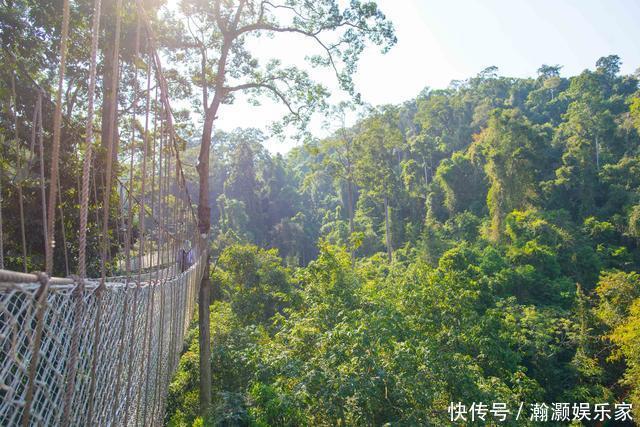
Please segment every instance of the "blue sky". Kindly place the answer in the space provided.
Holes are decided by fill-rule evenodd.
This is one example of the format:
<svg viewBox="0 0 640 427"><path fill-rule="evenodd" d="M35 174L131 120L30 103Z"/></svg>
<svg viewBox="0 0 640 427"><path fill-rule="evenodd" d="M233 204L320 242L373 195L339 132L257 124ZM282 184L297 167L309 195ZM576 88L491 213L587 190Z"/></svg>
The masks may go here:
<svg viewBox="0 0 640 427"><path fill-rule="evenodd" d="M587 68L594 68L595 61L601 56L616 54L623 58L622 72L629 74L640 68L640 0L378 0L379 6L395 24L399 43L385 56L376 49L371 49L364 54L355 81L365 101L374 104L397 103L416 96L423 87L444 88L451 80L469 78L488 66L496 65L501 75L519 77L534 76L540 64L558 64L563 66L562 75L567 76L576 74ZM228 130L238 126L263 127L283 113L283 109L267 103L260 107L250 107L240 97L234 105L224 106L217 124L219 128ZM284 62L299 63L312 48L303 40L289 41ZM281 41L277 37L267 43L263 38L257 47L265 58L281 54ZM284 152L291 148L293 142L267 141L267 147L272 151ZM316 77L334 89L330 73L319 73ZM314 128L321 134L320 126L315 123Z"/></svg>

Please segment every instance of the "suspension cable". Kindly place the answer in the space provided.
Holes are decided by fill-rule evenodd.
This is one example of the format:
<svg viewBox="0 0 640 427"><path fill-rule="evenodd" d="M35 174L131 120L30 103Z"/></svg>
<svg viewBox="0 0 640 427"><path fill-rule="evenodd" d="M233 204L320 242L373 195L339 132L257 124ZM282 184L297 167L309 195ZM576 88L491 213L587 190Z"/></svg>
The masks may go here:
<svg viewBox="0 0 640 427"><path fill-rule="evenodd" d="M91 53L90 64L87 113L85 145L83 165L80 213L79 248L78 269L78 273L81 278L86 278L86 243L89 196L89 188L91 180L90 172L92 160L94 103L96 79L97 60L96 62L99 33L101 5L101 0L95 0L94 5L94 12L92 26Z"/></svg>
<svg viewBox="0 0 640 427"><path fill-rule="evenodd" d="M112 74L111 89L114 96L114 100L110 107L108 118L109 122L107 126L108 132L108 144L106 164L106 173L103 193L103 221L101 263L101 276L103 286L106 276L107 253L109 248L109 235L108 231L109 223L109 215L112 181L112 176L113 158L117 155L116 134L116 110L117 98L115 95L117 91L119 76L119 59L120 41L122 4L122 0L117 0L115 8L116 16L116 21L114 41L114 52L112 68Z"/></svg>
<svg viewBox="0 0 640 427"><path fill-rule="evenodd" d="M47 219L47 227L48 237L47 242L48 250L46 253L46 273L51 276L53 269L54 231L55 217L56 194L57 188L55 184L57 180L59 164L59 157L61 134L61 125L62 113L61 109L62 99L62 92L66 68L67 44L69 21L69 0L63 0L63 17L60 47L60 59L58 89L56 96L56 102L53 127L53 141L51 163L51 176L49 190L49 199Z"/></svg>
<svg viewBox="0 0 640 427"><path fill-rule="evenodd" d="M136 4L140 15L143 19L148 38L150 49L153 55L158 81L160 88L161 101L165 105L168 125L170 134L174 138L170 138L172 143L179 171L180 178L179 183L183 185L190 207L194 220L197 220L197 218L186 183L186 180L176 141L176 139L181 139L175 130L173 123L173 113L169 102L167 82L162 70L162 65L155 46L155 35L151 26L147 15L142 4L141 0L136 0Z"/></svg>

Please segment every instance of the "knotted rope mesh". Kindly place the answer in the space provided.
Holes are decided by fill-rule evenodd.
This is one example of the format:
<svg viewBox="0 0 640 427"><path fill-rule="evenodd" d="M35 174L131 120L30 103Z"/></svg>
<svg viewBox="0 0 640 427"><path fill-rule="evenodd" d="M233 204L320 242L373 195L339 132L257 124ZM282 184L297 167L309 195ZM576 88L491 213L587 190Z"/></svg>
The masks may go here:
<svg viewBox="0 0 640 427"><path fill-rule="evenodd" d="M166 276L140 283L108 282L102 289L97 282L62 284L0 282L0 425L111 425L115 424L158 425L162 420L168 384L177 365L196 300L204 263L200 259L184 273L168 271Z"/></svg>

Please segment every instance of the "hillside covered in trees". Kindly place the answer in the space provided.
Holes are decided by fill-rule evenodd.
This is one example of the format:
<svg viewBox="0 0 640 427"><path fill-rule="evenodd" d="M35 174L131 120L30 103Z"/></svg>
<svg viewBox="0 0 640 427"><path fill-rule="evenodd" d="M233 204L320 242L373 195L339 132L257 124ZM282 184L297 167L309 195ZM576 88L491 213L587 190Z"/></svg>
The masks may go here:
<svg viewBox="0 0 640 427"><path fill-rule="evenodd" d="M212 156L211 210L215 229L214 303L210 306L214 403L210 421L224 425L320 425L447 424L449 402L504 402L516 409L520 402L631 402L640 409L640 96L637 76L619 75L620 58L614 55L598 59L595 68L569 78L560 76L561 66L541 66L535 79L502 78L495 66L442 90L425 89L411 101L367 110L354 126L342 128L326 139L309 141L284 156L270 154L260 145L265 136L253 129L216 134ZM194 336L172 384L167 421L177 426L197 421L198 344Z"/></svg>

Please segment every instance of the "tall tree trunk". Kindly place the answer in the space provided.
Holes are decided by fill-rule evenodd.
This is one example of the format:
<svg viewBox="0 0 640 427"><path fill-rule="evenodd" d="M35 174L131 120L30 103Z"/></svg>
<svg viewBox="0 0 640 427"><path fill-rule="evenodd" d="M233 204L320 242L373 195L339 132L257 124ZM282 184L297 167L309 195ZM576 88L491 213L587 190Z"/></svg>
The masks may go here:
<svg viewBox="0 0 640 427"><path fill-rule="evenodd" d="M217 117L217 112L224 96L224 85L227 59L233 38L225 28L224 40L218 61L214 96L210 106L203 104L205 115L201 144L197 168L199 180L198 225L201 236L206 239L204 243L208 245L208 239L210 228L209 179L209 164L211 141L214 121ZM211 390L212 384L210 358L211 351L210 344L210 318L209 307L211 299L210 260L207 246L207 254L204 267L204 272L199 291L199 346L200 356L199 361L200 383L200 413L203 418L207 417L212 394ZM204 85L203 102L207 101L208 94L205 81ZM202 58L203 76L205 75L206 58ZM238 17L242 10L243 3L241 1L237 13Z"/></svg>
<svg viewBox="0 0 640 427"><path fill-rule="evenodd" d="M353 234L354 232L354 215L353 196L353 192L351 180L347 182L348 194L348 203L349 225L350 233Z"/></svg>
<svg viewBox="0 0 640 427"><path fill-rule="evenodd" d="M597 134L595 139L596 157L596 165L598 172L599 170L600 162L600 158L599 153L600 155L600 150L598 137Z"/></svg>
<svg viewBox="0 0 640 427"><path fill-rule="evenodd" d="M351 240L353 236L354 230L354 217L353 196L353 192L351 180L347 180L348 204L349 226L350 233L349 240L350 254L352 262L352 265L355 265L355 249Z"/></svg>
<svg viewBox="0 0 640 427"><path fill-rule="evenodd" d="M387 251L388 261L391 262L392 260L392 252L390 228L389 215L389 208L388 197L386 194L384 197L385 225L385 236Z"/></svg>
<svg viewBox="0 0 640 427"><path fill-rule="evenodd" d="M198 306L199 314L199 348L200 356L199 361L200 383L200 414L203 418L207 418L208 410L212 398L211 385L211 373L210 324L210 316L209 307L211 298L210 261L208 248L204 247L207 254L204 261L204 274L200 285ZM204 124L197 170L199 175L199 194L198 217L198 226L200 234L206 239L209 233L210 225L209 184L209 160L212 131L215 114L211 114L211 111L207 111ZM208 239L202 243L208 246Z"/></svg>
<svg viewBox="0 0 640 427"><path fill-rule="evenodd" d="M428 173L426 160L423 165L424 173L425 183L425 187L428 187L429 184Z"/></svg>
<svg viewBox="0 0 640 427"><path fill-rule="evenodd" d="M23 172L22 156L19 156L17 163L17 170L20 171L20 176L17 183L17 190L20 218L21 239L22 245L23 269L26 274L27 271L27 259L26 238L25 229L24 206L23 190L22 185L22 170ZM12 72L11 77L11 102L10 113L12 113L15 136L15 142L16 146L20 146L20 142L18 128L18 119L17 112L18 112L15 76Z"/></svg>
<svg viewBox="0 0 640 427"><path fill-rule="evenodd" d="M209 181L209 164L211 141L214 121L217 117L217 112L224 97L224 87L227 58L234 38L233 34L244 4L241 0L239 4L233 30L220 28L224 33L220 56L218 60L214 95L210 106L206 105L208 93L206 87L206 81L203 81L204 87L203 100L205 117L197 169L199 177L198 225L201 236L207 246L210 228ZM204 272L199 291L199 345L200 357L199 361L200 383L200 413L203 418L207 418L212 393L210 356L211 352L210 343L210 317L209 308L211 300L210 260L208 247L206 247L207 254L205 259ZM203 70L203 77L205 74L206 60L203 56L202 66Z"/></svg>
<svg viewBox="0 0 640 427"><path fill-rule="evenodd" d="M107 158L108 147L113 137L113 144L117 144L118 126L118 115L117 102L119 65L114 66L114 62L119 62L115 47L120 43L116 43L114 30L111 26L106 26L103 42L104 62L103 68L102 93L103 99L101 113L101 148L96 154L96 161L95 170L99 172L104 177L105 166L107 162ZM111 1L102 1L102 14L104 22L114 22L116 15L115 2ZM97 190L98 197L103 198L102 192L103 188L99 185ZM112 164L115 171L117 156L112 157ZM114 148L113 153L118 152Z"/></svg>
<svg viewBox="0 0 640 427"><path fill-rule="evenodd" d="M22 246L23 268L24 272L26 273L28 269L27 260L26 236L24 216L24 200L23 193L22 184L21 182L17 184L17 191L19 207L20 215L21 238Z"/></svg>

